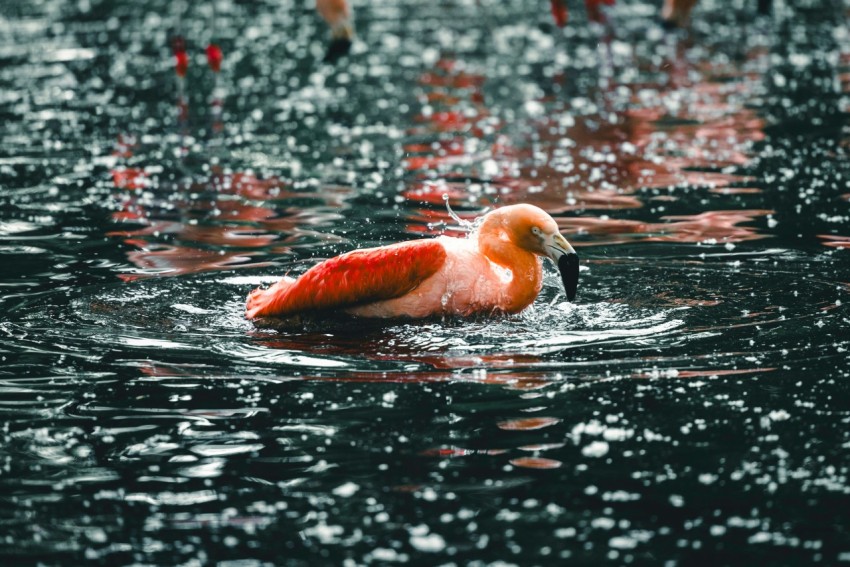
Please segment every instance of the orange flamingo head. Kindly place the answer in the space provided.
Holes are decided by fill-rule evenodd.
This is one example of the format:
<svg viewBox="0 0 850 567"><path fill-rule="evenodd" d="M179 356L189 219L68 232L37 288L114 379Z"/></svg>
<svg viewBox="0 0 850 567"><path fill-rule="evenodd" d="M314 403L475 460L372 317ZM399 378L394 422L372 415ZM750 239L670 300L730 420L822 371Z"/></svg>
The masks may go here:
<svg viewBox="0 0 850 567"><path fill-rule="evenodd" d="M496 231L496 238L508 241L524 251L549 258L558 266L568 299L573 300L576 294L579 270L578 254L560 232L557 223L550 215L538 207L527 204L518 204L500 208L488 214L480 229L482 233Z"/></svg>

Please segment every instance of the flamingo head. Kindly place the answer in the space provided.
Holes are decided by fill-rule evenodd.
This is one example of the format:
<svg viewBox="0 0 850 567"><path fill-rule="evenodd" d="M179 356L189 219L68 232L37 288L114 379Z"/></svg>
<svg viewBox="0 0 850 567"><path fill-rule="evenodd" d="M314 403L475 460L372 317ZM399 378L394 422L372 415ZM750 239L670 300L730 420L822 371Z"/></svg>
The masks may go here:
<svg viewBox="0 0 850 567"><path fill-rule="evenodd" d="M501 208L495 211L502 219L502 226L507 237L518 247L538 255L551 259L558 266L567 297L571 301L576 297L579 272L579 261L577 253L560 232L557 224L551 216L536 206L525 204L520 204Z"/></svg>

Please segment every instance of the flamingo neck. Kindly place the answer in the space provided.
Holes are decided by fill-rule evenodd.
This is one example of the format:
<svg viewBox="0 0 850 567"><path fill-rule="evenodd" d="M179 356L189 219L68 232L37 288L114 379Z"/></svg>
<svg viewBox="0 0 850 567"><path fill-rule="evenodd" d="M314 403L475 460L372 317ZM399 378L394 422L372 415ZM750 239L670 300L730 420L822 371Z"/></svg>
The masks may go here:
<svg viewBox="0 0 850 567"><path fill-rule="evenodd" d="M542 270L541 263L535 254L521 248L512 242L506 230L498 216L494 215L483 223L477 233L479 251L492 262L510 271L512 277L506 285L500 304L501 309L509 313L519 312L532 303L539 293L542 286Z"/></svg>

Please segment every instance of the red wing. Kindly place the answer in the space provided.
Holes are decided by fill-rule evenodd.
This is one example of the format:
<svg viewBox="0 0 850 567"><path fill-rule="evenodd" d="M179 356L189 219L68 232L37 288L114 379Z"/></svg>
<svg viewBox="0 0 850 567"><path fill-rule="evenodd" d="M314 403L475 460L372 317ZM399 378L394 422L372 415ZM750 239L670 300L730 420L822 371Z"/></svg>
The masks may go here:
<svg viewBox="0 0 850 567"><path fill-rule="evenodd" d="M407 294L440 269L446 259L446 252L442 244L435 240L417 240L379 248L353 251L328 260L313 267L293 282L284 280L266 290L256 290L248 297L247 314L248 318L267 316L283 316L306 312L324 311L349 307L400 297Z"/></svg>

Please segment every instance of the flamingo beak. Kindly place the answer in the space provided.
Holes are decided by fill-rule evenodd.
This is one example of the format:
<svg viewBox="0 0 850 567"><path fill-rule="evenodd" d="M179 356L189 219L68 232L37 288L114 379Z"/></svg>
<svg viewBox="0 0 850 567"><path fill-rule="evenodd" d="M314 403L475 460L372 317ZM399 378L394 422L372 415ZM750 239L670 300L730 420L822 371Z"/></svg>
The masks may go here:
<svg viewBox="0 0 850 567"><path fill-rule="evenodd" d="M333 22L331 32L332 38L327 50L324 61L328 63L334 63L342 57L348 55L355 35L354 28L349 15L345 15Z"/></svg>
<svg viewBox="0 0 850 567"><path fill-rule="evenodd" d="M557 233L544 239L544 244L547 256L555 262L558 267L568 300L573 301L576 297L579 274L579 261L578 256L573 248L561 234Z"/></svg>
<svg viewBox="0 0 850 567"><path fill-rule="evenodd" d="M346 37L332 38L325 56L324 61L328 63L334 63L342 57L349 53L352 43L351 39Z"/></svg>

